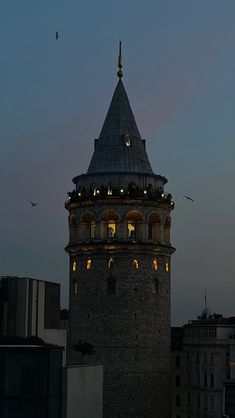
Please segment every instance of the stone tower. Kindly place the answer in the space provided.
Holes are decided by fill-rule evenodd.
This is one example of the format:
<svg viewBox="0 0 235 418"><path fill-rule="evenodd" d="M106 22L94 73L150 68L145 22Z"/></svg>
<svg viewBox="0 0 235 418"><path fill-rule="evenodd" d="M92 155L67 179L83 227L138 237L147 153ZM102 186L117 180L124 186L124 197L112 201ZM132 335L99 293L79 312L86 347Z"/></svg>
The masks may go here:
<svg viewBox="0 0 235 418"><path fill-rule="evenodd" d="M165 194L164 189L167 179L153 172L146 152L145 141L140 136L122 80L122 60L120 51L119 60L118 82L106 117L99 138L94 140L94 152L87 173L74 177L75 190L70 193L65 207L69 212L69 243L66 248L70 258L70 328L68 346L69 350L68 361L71 364L80 362L82 356L73 348L79 340L91 344L96 352L87 359L90 362L98 362L104 364L104 418L170 418L170 296L171 254L175 251L170 242L171 212L174 206L170 194Z"/></svg>

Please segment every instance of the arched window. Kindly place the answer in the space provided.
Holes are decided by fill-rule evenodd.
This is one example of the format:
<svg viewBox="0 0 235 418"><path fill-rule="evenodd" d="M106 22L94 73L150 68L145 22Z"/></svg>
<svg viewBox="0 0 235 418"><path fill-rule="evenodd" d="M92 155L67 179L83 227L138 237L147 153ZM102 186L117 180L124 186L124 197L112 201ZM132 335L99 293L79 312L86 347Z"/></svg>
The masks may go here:
<svg viewBox="0 0 235 418"><path fill-rule="evenodd" d="M96 221L95 214L89 211L84 213L81 219L82 223L80 229L80 235L81 239L85 240L90 239L94 239L96 234Z"/></svg>
<svg viewBox="0 0 235 418"><path fill-rule="evenodd" d="M167 243L171 242L170 241L170 235L171 221L170 217L166 217L164 224L164 241Z"/></svg>
<svg viewBox="0 0 235 418"><path fill-rule="evenodd" d="M109 210L105 210L101 215L101 233L100 235L102 239L107 239L105 238L111 239L116 238L117 230L117 224L119 220L119 216L117 212L115 210L111 209Z"/></svg>
<svg viewBox="0 0 235 418"><path fill-rule="evenodd" d="M139 268L139 264L137 259L134 259L133 262L133 267L134 269L138 269Z"/></svg>
<svg viewBox="0 0 235 418"><path fill-rule="evenodd" d="M75 295L78 294L79 287L78 282L76 279L73 283L73 292Z"/></svg>
<svg viewBox="0 0 235 418"><path fill-rule="evenodd" d="M116 234L116 224L114 220L109 220L107 223L107 237L110 238L115 238Z"/></svg>
<svg viewBox="0 0 235 418"><path fill-rule="evenodd" d="M133 221L128 221L127 226L127 230L128 238L136 238L136 223Z"/></svg>
<svg viewBox="0 0 235 418"><path fill-rule="evenodd" d="M160 216L157 212L153 212L149 215L148 222L148 239L152 239L156 241L161 241L161 220Z"/></svg>
<svg viewBox="0 0 235 418"><path fill-rule="evenodd" d="M158 262L156 258L153 262L153 269L156 270L158 269Z"/></svg>
<svg viewBox="0 0 235 418"><path fill-rule="evenodd" d="M124 217L124 221L126 221L127 229L127 238L138 239L142 239L143 237L143 225L144 217L142 212L138 210L133 210L127 213L126 213Z"/></svg>
<svg viewBox="0 0 235 418"><path fill-rule="evenodd" d="M114 259L112 258L110 258L108 264L109 269L113 269L114 265Z"/></svg>
<svg viewBox="0 0 235 418"><path fill-rule="evenodd" d="M95 221L92 221L90 224L90 238L93 239L95 238L96 229L96 225Z"/></svg>
<svg viewBox="0 0 235 418"><path fill-rule="evenodd" d="M167 261L165 265L165 269L167 273L168 272L170 271L170 265L168 261Z"/></svg>
<svg viewBox="0 0 235 418"><path fill-rule="evenodd" d="M128 186L128 191L130 196L132 196L136 195L137 188L135 183L134 182L130 182Z"/></svg>
<svg viewBox="0 0 235 418"><path fill-rule="evenodd" d="M90 259L88 259L86 265L86 267L89 271L92 267L92 260Z"/></svg>
<svg viewBox="0 0 235 418"><path fill-rule="evenodd" d="M77 227L78 225L78 219L76 215L75 214L71 214L69 218L69 221L70 227Z"/></svg>
<svg viewBox="0 0 235 418"><path fill-rule="evenodd" d="M107 289L108 293L113 294L117 293L116 292L116 280L115 278L111 276L111 278L110 276L107 280Z"/></svg>
<svg viewBox="0 0 235 418"><path fill-rule="evenodd" d="M72 267L72 271L75 272L77 269L77 265L76 261L73 261Z"/></svg>

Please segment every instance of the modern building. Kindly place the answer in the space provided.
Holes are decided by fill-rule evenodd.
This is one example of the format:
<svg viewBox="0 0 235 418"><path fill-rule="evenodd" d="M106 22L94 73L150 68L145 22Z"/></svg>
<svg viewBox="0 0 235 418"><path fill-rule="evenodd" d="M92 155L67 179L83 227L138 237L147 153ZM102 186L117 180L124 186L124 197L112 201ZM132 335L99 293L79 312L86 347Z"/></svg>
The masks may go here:
<svg viewBox="0 0 235 418"><path fill-rule="evenodd" d="M9 276L0 276L0 335L5 336L13 336L26 337L36 336L44 340L45 342L61 346L66 347L66 337L67 333L66 329L60 329L60 284L30 278Z"/></svg>
<svg viewBox="0 0 235 418"><path fill-rule="evenodd" d="M0 338L0 417L2 418L61 418L62 392L62 347L45 344L36 337L31 338L5 337Z"/></svg>
<svg viewBox="0 0 235 418"><path fill-rule="evenodd" d="M122 59L120 50L119 61L118 82L106 117L99 138L94 140L94 152L86 174L79 175L73 179L75 187L65 205L69 213L69 242L66 248L70 258L70 322L68 344L68 362L71 366L80 362L80 355L74 348L79 340L93 349L90 360L104 365L104 417L121 418L150 418L154 417L169 418L170 414L170 298L171 256L174 251L170 239L172 196L163 190L167 180L164 176L154 174L146 150L146 142L140 135L122 79Z"/></svg>
<svg viewBox="0 0 235 418"><path fill-rule="evenodd" d="M184 333L182 348L179 352L172 350L172 364L177 363L177 356L180 356L180 363L178 369L178 379L176 376L176 372L172 367L172 418L220 418L229 411L234 411L234 401L231 402L231 393L234 393L234 381L234 365L235 317L225 318L221 315L215 314L211 314L209 310L205 309L200 317L196 320L191 321L183 327Z"/></svg>

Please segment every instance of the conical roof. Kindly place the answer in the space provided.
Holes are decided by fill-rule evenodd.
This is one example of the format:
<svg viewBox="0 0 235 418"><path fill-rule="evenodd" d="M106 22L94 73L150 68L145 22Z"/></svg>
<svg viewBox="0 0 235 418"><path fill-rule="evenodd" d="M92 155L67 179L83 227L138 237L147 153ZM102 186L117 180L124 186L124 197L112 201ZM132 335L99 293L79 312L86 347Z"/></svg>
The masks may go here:
<svg viewBox="0 0 235 418"><path fill-rule="evenodd" d="M153 172L147 155L144 142L141 137L135 121L124 85L120 78L117 85L105 120L99 137L96 141L95 149L88 169L87 174L114 172L124 172L149 174L153 174Z"/></svg>

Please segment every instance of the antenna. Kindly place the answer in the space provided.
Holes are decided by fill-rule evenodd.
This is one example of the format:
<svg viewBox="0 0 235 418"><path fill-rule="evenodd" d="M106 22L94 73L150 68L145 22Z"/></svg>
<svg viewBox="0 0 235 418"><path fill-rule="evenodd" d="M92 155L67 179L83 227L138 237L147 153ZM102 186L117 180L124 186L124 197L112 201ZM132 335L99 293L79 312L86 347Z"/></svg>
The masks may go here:
<svg viewBox="0 0 235 418"><path fill-rule="evenodd" d="M207 311L207 297L206 288L205 291L205 308Z"/></svg>
<svg viewBox="0 0 235 418"><path fill-rule="evenodd" d="M119 41L119 50L118 63L119 71L117 73L117 77L118 75L119 79L123 77L123 73L122 69L123 65L122 52L122 43L123 42Z"/></svg>

